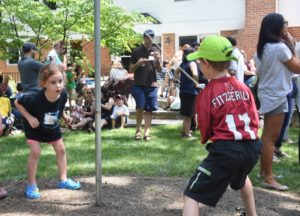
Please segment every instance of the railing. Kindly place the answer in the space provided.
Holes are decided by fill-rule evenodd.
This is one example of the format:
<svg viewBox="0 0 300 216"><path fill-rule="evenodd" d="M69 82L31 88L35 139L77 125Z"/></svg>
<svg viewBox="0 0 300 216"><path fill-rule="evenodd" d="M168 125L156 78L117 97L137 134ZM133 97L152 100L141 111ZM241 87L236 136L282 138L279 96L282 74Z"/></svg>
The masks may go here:
<svg viewBox="0 0 300 216"><path fill-rule="evenodd" d="M16 83L20 82L20 76L18 72L1 72L1 74L5 76L5 75L9 75L13 81L14 80Z"/></svg>

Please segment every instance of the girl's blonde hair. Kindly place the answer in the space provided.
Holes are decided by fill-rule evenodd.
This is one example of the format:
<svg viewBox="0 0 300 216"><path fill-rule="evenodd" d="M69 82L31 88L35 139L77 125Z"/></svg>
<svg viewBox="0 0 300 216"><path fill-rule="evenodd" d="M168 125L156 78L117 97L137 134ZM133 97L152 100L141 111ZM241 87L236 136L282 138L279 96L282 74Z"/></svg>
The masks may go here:
<svg viewBox="0 0 300 216"><path fill-rule="evenodd" d="M112 68L123 69L123 67L122 63L118 60L114 60L112 64Z"/></svg>
<svg viewBox="0 0 300 216"><path fill-rule="evenodd" d="M47 64L42 67L39 72L39 83L42 88L43 86L48 79L53 75L58 72L61 72L63 76L63 68L59 65L57 65L53 63L49 64Z"/></svg>

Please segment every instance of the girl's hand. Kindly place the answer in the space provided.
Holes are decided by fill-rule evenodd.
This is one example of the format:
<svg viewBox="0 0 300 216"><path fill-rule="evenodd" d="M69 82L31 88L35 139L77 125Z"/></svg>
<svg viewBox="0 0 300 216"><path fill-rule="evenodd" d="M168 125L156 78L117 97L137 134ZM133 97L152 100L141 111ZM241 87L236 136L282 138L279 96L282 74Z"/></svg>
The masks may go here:
<svg viewBox="0 0 300 216"><path fill-rule="evenodd" d="M37 118L33 117L30 117L28 120L29 123L32 128L37 128L39 126L39 122Z"/></svg>

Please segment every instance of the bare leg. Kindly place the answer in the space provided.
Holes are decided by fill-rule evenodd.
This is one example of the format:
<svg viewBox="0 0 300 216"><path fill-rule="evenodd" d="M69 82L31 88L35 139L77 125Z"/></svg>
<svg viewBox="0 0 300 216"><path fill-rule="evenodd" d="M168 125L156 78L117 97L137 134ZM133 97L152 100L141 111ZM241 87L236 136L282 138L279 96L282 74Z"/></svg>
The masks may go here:
<svg viewBox="0 0 300 216"><path fill-rule="evenodd" d="M32 184L36 184L36 176L37 168L41 152L40 144L38 143L32 143L34 144L29 144L30 149L30 153L28 159L27 165L28 179L30 185Z"/></svg>
<svg viewBox="0 0 300 216"><path fill-rule="evenodd" d="M121 124L120 128L123 129L125 125L125 116L121 116Z"/></svg>
<svg viewBox="0 0 300 216"><path fill-rule="evenodd" d="M254 216L258 215L256 213L255 202L254 197L252 184L248 176L247 178L244 186L240 191L240 193L243 200L244 204L246 208L246 215L249 216Z"/></svg>
<svg viewBox="0 0 300 216"><path fill-rule="evenodd" d="M101 128L106 125L109 123L104 119L101 119Z"/></svg>
<svg viewBox="0 0 300 216"><path fill-rule="evenodd" d="M283 123L284 117L284 113L279 114L270 116L265 116L264 121L264 126L262 136L262 150L261 161L260 174L265 177L264 181L269 184L273 185L274 186L280 186L280 185L274 178L272 172L273 154L275 147L274 148L275 143L279 136L281 128Z"/></svg>
<svg viewBox="0 0 300 216"><path fill-rule="evenodd" d="M186 196L184 196L184 201L183 212L183 216L199 216L200 211L199 208L199 203L192 199Z"/></svg>
<svg viewBox="0 0 300 216"><path fill-rule="evenodd" d="M56 159L59 175L60 180L63 181L67 180L67 162L65 148L64 144L62 139L57 142L53 144L53 147L56 153Z"/></svg>
<svg viewBox="0 0 300 216"><path fill-rule="evenodd" d="M136 109L136 130L137 132L141 131L141 126L143 118L143 111L144 113L143 109Z"/></svg>
<svg viewBox="0 0 300 216"><path fill-rule="evenodd" d="M189 135L190 133L191 118L192 117L186 116L184 116L183 123L183 129L182 129L185 134L185 135Z"/></svg>
<svg viewBox="0 0 300 216"><path fill-rule="evenodd" d="M150 132L150 128L152 120L152 112L145 112L145 121L144 132L144 136L149 136Z"/></svg>
<svg viewBox="0 0 300 216"><path fill-rule="evenodd" d="M111 119L112 127L114 130L116 123L115 119Z"/></svg>
<svg viewBox="0 0 300 216"><path fill-rule="evenodd" d="M75 130L76 129L81 128L87 124L88 123L92 121L93 119L89 117L87 118L82 119L79 123L76 124L71 126L71 128Z"/></svg>

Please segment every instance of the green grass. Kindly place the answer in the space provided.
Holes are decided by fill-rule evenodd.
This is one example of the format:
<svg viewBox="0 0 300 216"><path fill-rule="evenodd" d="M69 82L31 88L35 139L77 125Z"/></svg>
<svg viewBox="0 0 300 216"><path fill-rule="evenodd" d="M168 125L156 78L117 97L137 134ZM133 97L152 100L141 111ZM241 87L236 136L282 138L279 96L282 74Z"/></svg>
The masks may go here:
<svg viewBox="0 0 300 216"><path fill-rule="evenodd" d="M103 130L101 135L102 143L102 163L103 175L122 175L145 176L176 176L188 178L190 177L199 163L207 154L205 146L199 144L199 131L194 134L195 140L187 140L179 137L180 125L165 125L153 127L151 132L153 139L149 142L133 140L135 128L127 128L123 130ZM81 131L65 133L64 138L68 156L68 176L78 176L91 175L95 173L95 151L94 134L90 134ZM5 137L0 137L0 181L26 179L26 166L29 149L25 142L25 136L22 134L13 136ZM292 191L300 193L300 167L298 163L298 148L296 143L291 145L284 144L283 150L292 156L292 158L284 158L281 163L274 164L274 173L283 175L284 177L281 182L288 185ZM57 171L54 151L50 145L42 144L42 151L38 171L38 178L53 178L57 176ZM259 166L257 165L251 174L251 178L255 186L260 186L260 180L258 177ZM298 139L298 129L290 129L290 135L296 142Z"/></svg>

